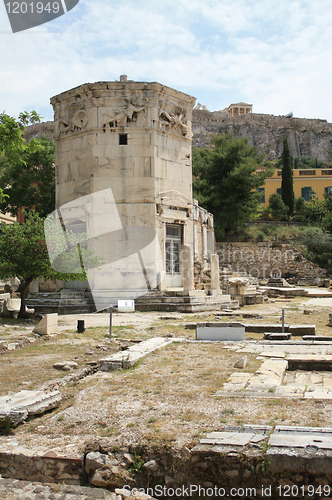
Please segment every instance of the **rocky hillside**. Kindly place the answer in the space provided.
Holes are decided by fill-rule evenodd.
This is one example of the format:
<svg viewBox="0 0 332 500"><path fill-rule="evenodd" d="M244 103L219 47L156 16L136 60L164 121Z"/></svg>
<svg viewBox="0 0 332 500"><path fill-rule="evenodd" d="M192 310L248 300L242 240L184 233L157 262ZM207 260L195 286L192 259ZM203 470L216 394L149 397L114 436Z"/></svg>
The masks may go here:
<svg viewBox="0 0 332 500"><path fill-rule="evenodd" d="M276 160L281 156L283 148L283 139L287 137L293 158L306 156L326 162L332 162L332 124L320 119L308 119L260 114L250 114L229 118L222 112L211 112L207 110L194 110L192 127L193 133L193 146L198 147L209 147L211 134L224 133L231 133L236 137L248 137L250 145L255 146L260 152L264 152L268 160Z"/></svg>
<svg viewBox="0 0 332 500"><path fill-rule="evenodd" d="M26 141L30 142L29 141L34 138L37 138L39 134L41 134L49 138L50 139L54 139L54 122L52 121L48 121L46 122L38 123L28 126L25 131L23 135Z"/></svg>
<svg viewBox="0 0 332 500"><path fill-rule="evenodd" d="M284 136L288 139L291 153L294 158L306 156L326 162L332 162L332 124L325 120L313 119L288 118L283 116L277 116L261 114L249 114L230 118L222 111L211 112L207 110L194 110L192 126L193 136L193 146L198 147L209 147L211 134L232 133L237 137L248 137L250 145L255 146L260 152L264 152L268 160L277 160L282 154ZM41 133L53 139L54 122L49 121L39 124L35 124L28 127L24 135L27 141Z"/></svg>

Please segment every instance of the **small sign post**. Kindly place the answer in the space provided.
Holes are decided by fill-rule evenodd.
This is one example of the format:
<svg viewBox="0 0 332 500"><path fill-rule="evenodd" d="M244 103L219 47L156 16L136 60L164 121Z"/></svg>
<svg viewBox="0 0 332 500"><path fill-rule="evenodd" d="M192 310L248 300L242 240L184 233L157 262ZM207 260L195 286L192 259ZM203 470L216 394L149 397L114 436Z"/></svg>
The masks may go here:
<svg viewBox="0 0 332 500"><path fill-rule="evenodd" d="M110 306L110 317L109 332L109 337L111 341L112 335L112 316L113 308L114 307Z"/></svg>

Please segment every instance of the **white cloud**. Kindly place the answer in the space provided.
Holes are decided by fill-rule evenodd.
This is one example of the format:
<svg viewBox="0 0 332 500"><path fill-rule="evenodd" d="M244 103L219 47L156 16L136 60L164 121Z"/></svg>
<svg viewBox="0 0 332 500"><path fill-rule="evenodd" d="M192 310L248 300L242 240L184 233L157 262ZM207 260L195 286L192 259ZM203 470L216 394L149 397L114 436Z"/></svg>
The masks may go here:
<svg viewBox="0 0 332 500"><path fill-rule="evenodd" d="M253 103L256 111L279 114L293 110L297 116L332 118L332 104L329 100L329 83L332 77L330 54L332 35L329 24L332 13L332 5L329 0L317 0L313 3L306 0L281 1L272 3L261 0L174 0L156 2L152 0L123 0L120 4L103 0L81 0L77 7L57 20L29 31L15 34L8 33L9 27L4 8L0 5L0 42L4 48L0 55L0 82L1 108L14 115L25 109L41 110L48 120L52 118L52 111L48 103L51 96L86 82L118 79L120 74L127 73L130 79L160 82L196 96L201 103L207 103L212 110L227 106L231 102L243 100Z"/></svg>

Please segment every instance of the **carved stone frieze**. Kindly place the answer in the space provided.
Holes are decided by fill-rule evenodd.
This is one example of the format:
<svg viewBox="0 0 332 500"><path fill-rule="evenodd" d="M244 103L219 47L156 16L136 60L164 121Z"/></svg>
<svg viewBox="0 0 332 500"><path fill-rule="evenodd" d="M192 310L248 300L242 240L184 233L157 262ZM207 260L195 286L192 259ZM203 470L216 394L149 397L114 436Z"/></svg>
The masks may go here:
<svg viewBox="0 0 332 500"><path fill-rule="evenodd" d="M69 105L65 111L65 118L59 120L56 132L56 138L61 136L66 135L70 132L80 131L85 128L88 123L89 119L87 112L78 105Z"/></svg>
<svg viewBox="0 0 332 500"><path fill-rule="evenodd" d="M186 113L182 108L177 108L172 112L168 112L163 109L159 115L160 124L162 129L166 131L171 130L180 135L185 136L189 136L189 128L187 124Z"/></svg>
<svg viewBox="0 0 332 500"><path fill-rule="evenodd" d="M134 122L136 126L144 126L146 121L146 116L145 112L146 108L146 105L142 106L138 106L133 104L132 100L126 98L126 103L123 107L119 108L120 107L115 108L110 112L103 112L102 117L101 127L105 129L106 128L110 128L131 126L129 125Z"/></svg>

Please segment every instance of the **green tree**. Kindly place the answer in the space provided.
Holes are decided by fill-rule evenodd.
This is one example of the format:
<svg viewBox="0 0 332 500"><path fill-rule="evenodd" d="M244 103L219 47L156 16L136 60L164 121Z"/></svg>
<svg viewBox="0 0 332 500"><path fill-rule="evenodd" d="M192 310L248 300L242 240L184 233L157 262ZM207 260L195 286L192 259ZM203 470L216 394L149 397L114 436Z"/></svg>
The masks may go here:
<svg viewBox="0 0 332 500"><path fill-rule="evenodd" d="M321 267L326 268L330 273L332 270L332 235L328 232L324 231L318 227L310 227L307 231L306 236L304 240L304 244L306 245L308 254L305 256L309 259Z"/></svg>
<svg viewBox="0 0 332 500"><path fill-rule="evenodd" d="M90 267L97 267L101 262L87 247L82 236L66 232L69 250L60 258L64 259L67 269L73 272L70 274L66 272L60 273L55 271L51 266L44 231L44 219L31 212L24 224L15 223L1 226L0 243L0 278L5 279L15 276L20 280L21 307L19 317L26 317L26 299L29 286L34 280L42 278L49 279L57 279L66 281L73 280L86 280L86 275L84 270L77 261L77 247L79 244L80 256L84 256L84 260ZM49 230L52 231L51 236L52 243L61 247L63 234L55 223Z"/></svg>
<svg viewBox="0 0 332 500"><path fill-rule="evenodd" d="M216 237L220 240L235 232L249 219L257 212L262 194L256 190L264 184L265 179L273 173L268 169L256 173L256 169L263 166L263 158L254 147L249 147L247 138L235 138L231 135L214 135L211 141L214 147L210 149L193 149L193 193L201 206L213 213Z"/></svg>
<svg viewBox="0 0 332 500"><path fill-rule="evenodd" d="M36 139L32 139L29 143L25 144L18 159L9 161L6 166L0 180L0 186L7 197L0 202L0 210L4 212L10 212L13 216L17 215L18 209L24 207L30 210L33 208L43 217L52 212L55 207L55 169L54 165L55 157L55 147L54 142L41 135Z"/></svg>
<svg viewBox="0 0 332 500"><path fill-rule="evenodd" d="M14 118L11 117L3 112L0 115L0 175L6 162L6 164L10 161L19 161L21 153L23 149L24 141L22 137L22 132L24 128L22 124Z"/></svg>
<svg viewBox="0 0 332 500"><path fill-rule="evenodd" d="M287 216L287 208L282 199L281 195L277 193L270 195L269 200L269 207L273 218L281 220Z"/></svg>
<svg viewBox="0 0 332 500"><path fill-rule="evenodd" d="M288 220L289 223L290 217L294 211L294 202L295 198L294 196L293 181L292 164L292 160L289 148L287 139L284 139L283 143L282 168L282 181L281 185L282 195L282 199L284 203L288 208L287 212Z"/></svg>

